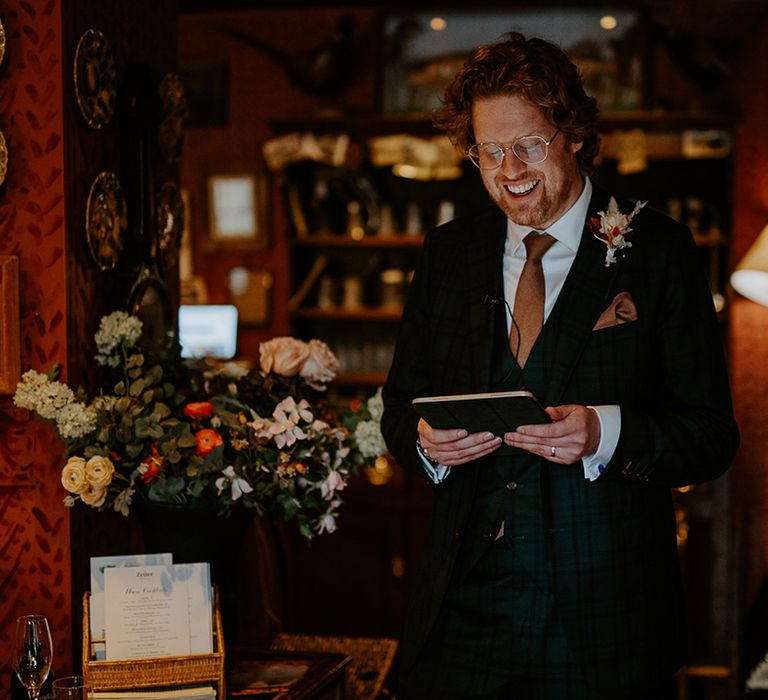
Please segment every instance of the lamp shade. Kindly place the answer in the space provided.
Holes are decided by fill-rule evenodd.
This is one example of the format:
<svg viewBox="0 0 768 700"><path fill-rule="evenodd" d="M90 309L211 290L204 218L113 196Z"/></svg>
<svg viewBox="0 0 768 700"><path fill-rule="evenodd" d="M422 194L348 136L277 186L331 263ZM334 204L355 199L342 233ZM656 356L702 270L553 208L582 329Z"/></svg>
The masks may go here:
<svg viewBox="0 0 768 700"><path fill-rule="evenodd" d="M739 293L755 302L768 306L768 226L766 226L752 245L744 257L736 267L730 278L731 285Z"/></svg>

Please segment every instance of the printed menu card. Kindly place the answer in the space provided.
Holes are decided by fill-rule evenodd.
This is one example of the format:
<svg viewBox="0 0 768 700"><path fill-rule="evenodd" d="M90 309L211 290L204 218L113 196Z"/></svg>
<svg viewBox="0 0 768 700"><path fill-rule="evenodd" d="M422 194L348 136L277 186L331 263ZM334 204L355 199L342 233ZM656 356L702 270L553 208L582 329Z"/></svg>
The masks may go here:
<svg viewBox="0 0 768 700"><path fill-rule="evenodd" d="M147 658L212 653L211 590L209 565L205 563L189 564L117 567L104 570L105 592L105 632L107 660Z"/></svg>

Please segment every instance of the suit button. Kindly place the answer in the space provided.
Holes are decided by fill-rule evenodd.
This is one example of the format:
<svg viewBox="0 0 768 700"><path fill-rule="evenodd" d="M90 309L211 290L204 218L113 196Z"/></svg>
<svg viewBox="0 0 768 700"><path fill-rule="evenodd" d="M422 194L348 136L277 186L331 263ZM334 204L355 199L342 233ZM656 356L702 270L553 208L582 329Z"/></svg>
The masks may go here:
<svg viewBox="0 0 768 700"><path fill-rule="evenodd" d="M458 540L460 537L460 531L458 530L454 530L453 534L453 538L454 540Z"/></svg>
<svg viewBox="0 0 768 700"><path fill-rule="evenodd" d="M491 532L485 532L483 535L484 539L487 540L491 540L493 537L493 533Z"/></svg>
<svg viewBox="0 0 768 700"><path fill-rule="evenodd" d="M506 486L507 490L511 492L515 491L518 487L518 484L514 481L509 481L511 482L507 482Z"/></svg>

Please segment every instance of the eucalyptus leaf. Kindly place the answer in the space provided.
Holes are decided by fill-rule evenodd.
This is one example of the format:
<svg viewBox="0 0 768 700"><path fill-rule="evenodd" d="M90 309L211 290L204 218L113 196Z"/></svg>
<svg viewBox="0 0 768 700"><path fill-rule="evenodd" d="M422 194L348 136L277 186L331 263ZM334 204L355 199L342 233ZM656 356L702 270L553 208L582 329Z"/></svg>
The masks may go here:
<svg viewBox="0 0 768 700"><path fill-rule="evenodd" d="M148 491L149 500L160 502L174 502L179 494L184 490L185 485L184 478L177 476L171 476L164 478L158 478L151 482Z"/></svg>
<svg viewBox="0 0 768 700"><path fill-rule="evenodd" d="M182 436L177 440L179 448L191 448L196 447L197 441L195 437L191 433Z"/></svg>
<svg viewBox="0 0 768 700"><path fill-rule="evenodd" d="M155 365L147 371L145 376L147 385L150 386L154 385L158 383L162 380L163 376L163 371L161 365Z"/></svg>
<svg viewBox="0 0 768 700"><path fill-rule="evenodd" d="M165 403L157 402L154 407L154 410L152 416L154 420L159 421L171 415L171 410Z"/></svg>
<svg viewBox="0 0 768 700"><path fill-rule="evenodd" d="M156 424L150 424L147 431L149 436L155 439L160 438L164 433L162 427Z"/></svg>
<svg viewBox="0 0 768 700"><path fill-rule="evenodd" d="M134 397L139 396L143 391L145 386L145 382L143 378L139 378L132 383L129 389L129 394Z"/></svg>
<svg viewBox="0 0 768 700"><path fill-rule="evenodd" d="M137 417L134 422L134 428L137 436L143 438L147 437L148 430L149 426L149 420L145 417Z"/></svg>
<svg viewBox="0 0 768 700"><path fill-rule="evenodd" d="M140 455L144 448L144 443L129 443L125 445L126 453L130 458L134 459Z"/></svg>

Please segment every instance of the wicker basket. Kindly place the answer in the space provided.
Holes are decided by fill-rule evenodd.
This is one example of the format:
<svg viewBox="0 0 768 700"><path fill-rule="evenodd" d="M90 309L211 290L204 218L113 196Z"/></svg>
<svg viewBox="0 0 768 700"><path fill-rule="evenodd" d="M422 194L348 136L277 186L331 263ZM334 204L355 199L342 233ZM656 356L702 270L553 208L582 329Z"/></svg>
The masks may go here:
<svg viewBox="0 0 768 700"><path fill-rule="evenodd" d="M90 593L85 593L83 599L83 675L95 690L124 690L165 686L179 686L212 683L217 684L217 697L222 700L226 698L225 675L225 651L218 597L218 593L214 587L214 608L213 653L208 654L108 661L95 660L94 645L105 640L91 639L90 628Z"/></svg>

